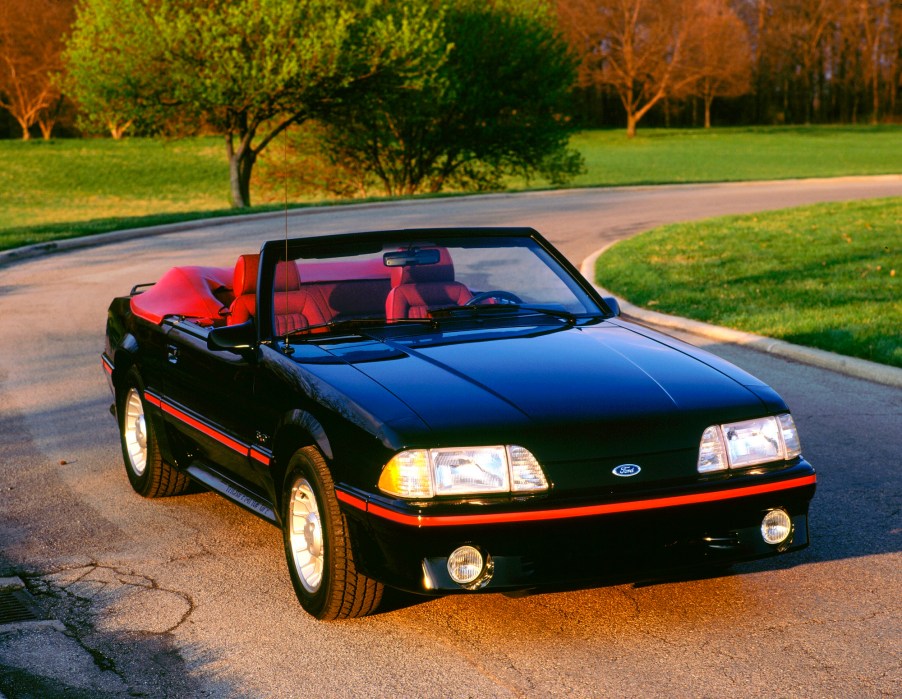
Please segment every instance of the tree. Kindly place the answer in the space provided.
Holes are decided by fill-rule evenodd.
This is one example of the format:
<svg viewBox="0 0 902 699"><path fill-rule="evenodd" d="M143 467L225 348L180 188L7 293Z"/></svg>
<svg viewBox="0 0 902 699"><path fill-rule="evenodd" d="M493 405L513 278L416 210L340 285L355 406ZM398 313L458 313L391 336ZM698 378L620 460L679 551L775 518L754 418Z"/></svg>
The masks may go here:
<svg viewBox="0 0 902 699"><path fill-rule="evenodd" d="M289 126L311 118L358 91L376 88L387 75L403 75L410 60L432 36L431 19L411 1L367 0L213 0L202 3L191 0L83 0L66 54L77 100L102 118L115 113L119 124L141 120L147 128L163 128L175 114L186 124L203 124L224 134L230 169L232 206L249 206L252 169L261 151Z"/></svg>
<svg viewBox="0 0 902 699"><path fill-rule="evenodd" d="M704 128L711 128L711 106L715 97L738 97L750 91L751 65L751 52L746 27L725 0L701 0L697 22L691 35L688 62L697 76L696 81L690 90L701 97L704 103Z"/></svg>
<svg viewBox="0 0 902 699"><path fill-rule="evenodd" d="M72 2L64 0L4 0L0 5L0 106L8 111L21 127L23 140L30 140L30 128L40 121L44 138L49 139L56 116L62 103L62 96L54 80L55 74L61 67L62 36L71 21Z"/></svg>
<svg viewBox="0 0 902 699"><path fill-rule="evenodd" d="M153 28L153 21L146 3L141 0L119 0L106 2L83 2L78 5L76 19L64 53L66 69L63 83L78 103L80 124L87 130L107 129L115 140L121 139L128 128L137 122L145 131L164 122L166 92L170 90L165 69L161 62L164 50L160 35Z"/></svg>
<svg viewBox="0 0 902 699"><path fill-rule="evenodd" d="M564 111L575 76L575 62L566 44L557 34L552 13L544 0L448 0L436 6L435 16L443 19L441 39L433 43L434 51L415 84L389 86L338 106L324 116L326 148L335 164L378 180L388 194L413 194L420 191L436 192L449 185L480 190L497 188L505 175L516 173L528 177L539 172L554 181L562 181L581 169L581 157L567 149L569 133Z"/></svg>
<svg viewBox="0 0 902 699"><path fill-rule="evenodd" d="M628 137L635 136L638 123L657 103L670 96L683 94L698 77L688 60L686 45L697 19L696 4L691 0L558 0L557 6L562 25L571 42L583 58L580 68L580 78L583 85L605 85L616 91L626 113Z"/></svg>
<svg viewBox="0 0 902 699"><path fill-rule="evenodd" d="M787 0L779 6L779 12L785 13L785 19L781 23L785 32L782 37L782 42L789 47L789 54L794 62L794 69L801 79L802 114L805 123L809 123L820 114L823 102L821 86L825 78L825 66L828 42L843 3L842 0Z"/></svg>
<svg viewBox="0 0 902 699"><path fill-rule="evenodd" d="M886 69L894 63L892 49L896 48L895 57L898 61L901 37L893 32L894 27L898 32L902 5L890 0L858 0L845 7L847 14L845 20L851 30L856 30L861 64L871 99L871 123L877 125L881 111L881 84L893 83L894 74ZM894 12L896 16L896 27L893 21ZM853 33L852 42L856 38Z"/></svg>

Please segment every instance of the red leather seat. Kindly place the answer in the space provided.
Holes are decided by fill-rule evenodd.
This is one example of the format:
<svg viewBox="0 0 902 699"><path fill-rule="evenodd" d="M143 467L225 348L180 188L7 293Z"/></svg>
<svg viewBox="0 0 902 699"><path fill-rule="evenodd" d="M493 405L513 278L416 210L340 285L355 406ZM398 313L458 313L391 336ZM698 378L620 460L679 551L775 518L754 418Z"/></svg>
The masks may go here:
<svg viewBox="0 0 902 699"><path fill-rule="evenodd" d="M227 324L231 325L243 323L254 317L256 310L256 290L259 259L259 254L244 254L239 256L233 275L233 291L235 298L230 307L230 313Z"/></svg>
<svg viewBox="0 0 902 699"><path fill-rule="evenodd" d="M465 285L454 280L454 266L448 250L444 248L438 248L441 256L437 264L400 267L392 268L391 289L386 299L386 316L389 319L427 318L429 309L446 306L464 305L473 295Z"/></svg>
<svg viewBox="0 0 902 699"><path fill-rule="evenodd" d="M274 335L284 335L292 331L324 323L328 320L312 294L301 286L301 281L297 265L292 261L279 263L276 268L276 278L274 284ZM230 308L231 314L228 321L230 325L244 322L253 317L256 311L256 290L259 261L259 254L240 255L235 268L233 280L233 289L236 296Z"/></svg>

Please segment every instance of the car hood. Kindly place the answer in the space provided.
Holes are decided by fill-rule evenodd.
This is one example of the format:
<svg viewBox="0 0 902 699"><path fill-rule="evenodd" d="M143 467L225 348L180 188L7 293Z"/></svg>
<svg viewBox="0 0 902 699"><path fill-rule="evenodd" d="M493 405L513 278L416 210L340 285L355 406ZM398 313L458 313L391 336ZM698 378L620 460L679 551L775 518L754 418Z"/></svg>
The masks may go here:
<svg viewBox="0 0 902 699"><path fill-rule="evenodd" d="M583 459L622 454L697 450L702 431L708 425L762 415L767 407L753 389L767 389L760 381L725 362L688 345L622 323L609 321L587 327L499 328L389 337L365 346L354 344L330 349L409 408L420 419L406 423L424 425L427 429L399 430L400 441L409 446L518 443L543 453L545 460Z"/></svg>

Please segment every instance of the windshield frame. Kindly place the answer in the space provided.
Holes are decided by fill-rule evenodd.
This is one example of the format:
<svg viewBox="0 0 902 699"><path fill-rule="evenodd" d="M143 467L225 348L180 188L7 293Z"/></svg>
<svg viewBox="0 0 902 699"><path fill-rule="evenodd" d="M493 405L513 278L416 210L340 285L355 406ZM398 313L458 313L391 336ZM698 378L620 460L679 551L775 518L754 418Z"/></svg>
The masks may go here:
<svg viewBox="0 0 902 699"><path fill-rule="evenodd" d="M257 311L258 336L263 342L287 336L275 333L275 325L273 292L261 293L264 289L273 290L277 263L287 260L327 260L337 257L371 254L381 254L387 245L411 245L415 243L480 248L495 239L502 245L520 238L523 247L537 248L541 252L539 256L589 311L585 313L570 314L578 318L609 318L615 315L595 289L558 250L532 228L493 228L429 228L364 232L269 241L262 246L258 276ZM292 340L323 339L332 335L327 327L315 333L287 332ZM380 326L379 320L374 320L374 326ZM394 324L386 320L384 324ZM526 307L534 304L522 304Z"/></svg>

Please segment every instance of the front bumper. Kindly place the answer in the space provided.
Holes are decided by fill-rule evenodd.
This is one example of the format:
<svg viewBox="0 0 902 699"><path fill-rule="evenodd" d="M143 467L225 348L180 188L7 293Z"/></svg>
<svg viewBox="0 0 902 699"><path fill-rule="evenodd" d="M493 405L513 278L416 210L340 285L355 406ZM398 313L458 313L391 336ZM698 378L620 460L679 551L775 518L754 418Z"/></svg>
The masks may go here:
<svg viewBox="0 0 902 699"><path fill-rule="evenodd" d="M774 475L738 478L738 484L662 494L652 497L567 506L497 507L486 505L432 514L428 509L389 507L377 497L342 487L337 492L351 527L359 569L388 585L414 592L440 594L467 590L450 579L446 559L457 547L471 544L492 560L493 574L479 590L494 591L570 586L590 582L620 582L651 577L679 569L701 565L723 565L798 550L808 545L808 507L815 490L815 474L810 465L803 461ZM768 510L783 508L792 518L792 534L778 546L764 542L760 524Z"/></svg>

